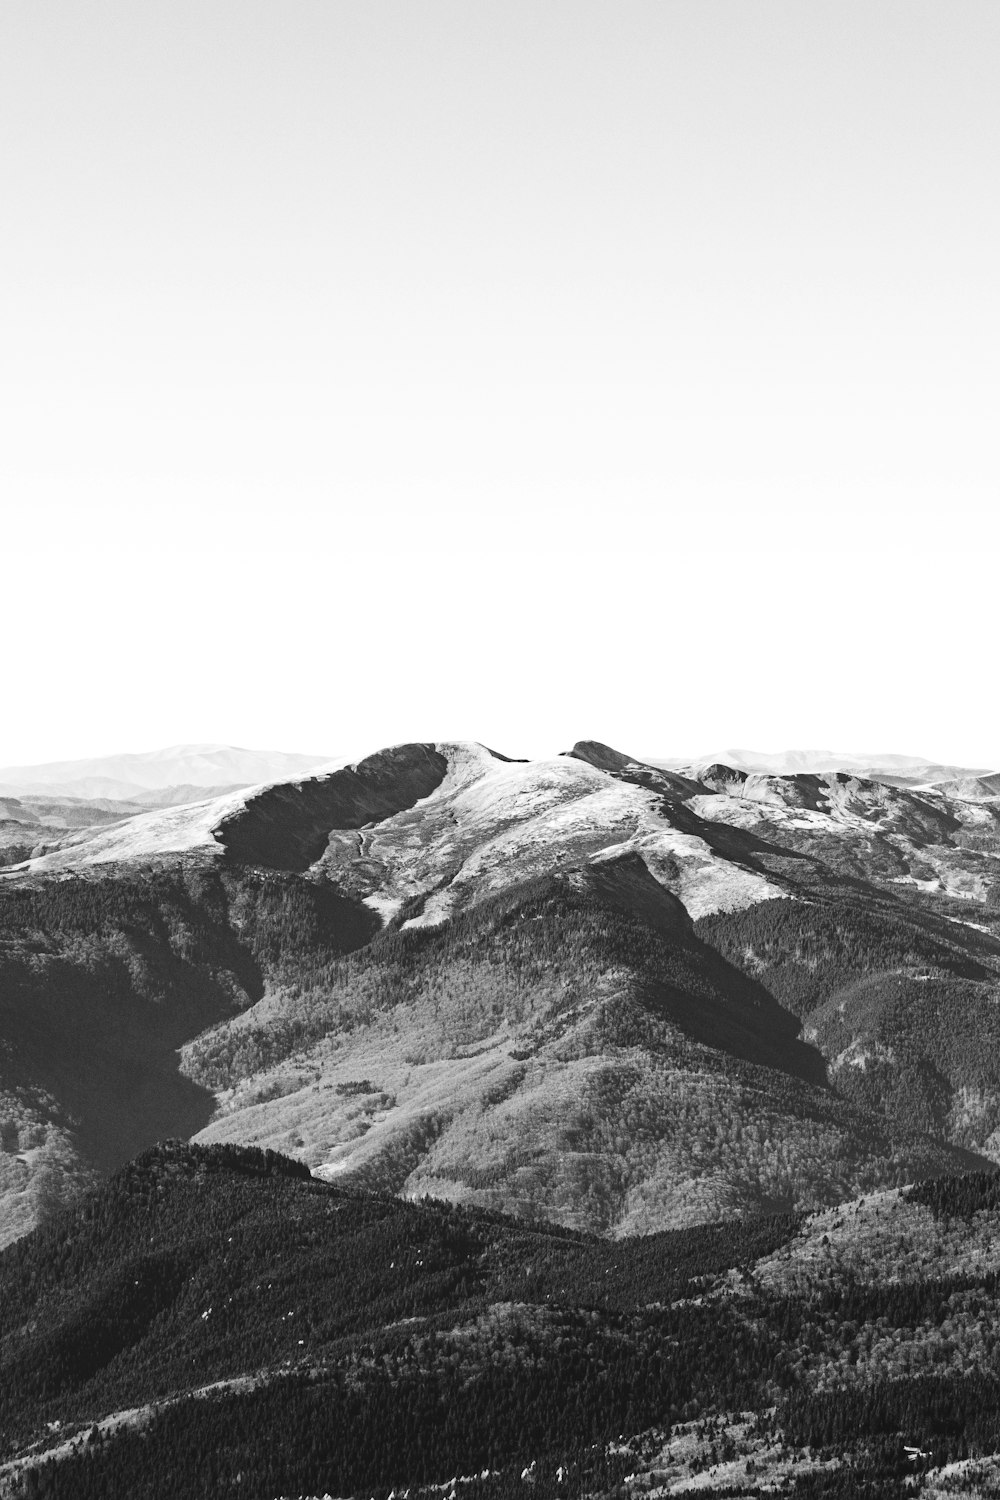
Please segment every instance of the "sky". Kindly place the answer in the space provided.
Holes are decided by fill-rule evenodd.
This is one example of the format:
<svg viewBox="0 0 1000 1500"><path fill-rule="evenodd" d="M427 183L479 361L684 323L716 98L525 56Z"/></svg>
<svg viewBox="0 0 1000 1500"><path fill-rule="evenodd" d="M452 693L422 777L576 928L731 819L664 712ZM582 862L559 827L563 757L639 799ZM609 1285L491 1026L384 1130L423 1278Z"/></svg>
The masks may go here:
<svg viewBox="0 0 1000 1500"><path fill-rule="evenodd" d="M39 762L198 741L344 755L410 739L476 738L511 755L549 755L591 737L649 757L790 746L906 752L976 766L1000 766L993 667L1000 554L1000 184L1000 9L993 0L177 0L4 0L0 23L0 764Z"/></svg>

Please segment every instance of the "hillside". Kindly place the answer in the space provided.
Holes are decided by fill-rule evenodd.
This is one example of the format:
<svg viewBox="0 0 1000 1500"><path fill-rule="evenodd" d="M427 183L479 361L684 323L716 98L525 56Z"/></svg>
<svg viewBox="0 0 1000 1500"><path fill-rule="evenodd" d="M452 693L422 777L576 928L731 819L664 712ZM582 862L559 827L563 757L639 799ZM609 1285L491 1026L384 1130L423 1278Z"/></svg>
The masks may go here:
<svg viewBox="0 0 1000 1500"><path fill-rule="evenodd" d="M0 770L0 869L46 855L66 845L73 847L149 809L165 809L218 799L246 787L283 781L333 764L328 757L242 750L218 745L178 745L161 751L31 766L13 766Z"/></svg>
<svg viewBox="0 0 1000 1500"><path fill-rule="evenodd" d="M613 1242L434 1201L412 1204L319 1182L289 1158L232 1147L207 1148L172 1142L144 1154L71 1209L0 1254L0 1496L201 1500L234 1491L252 1500L288 1495L457 1494L475 1497L660 1494L892 1497L987 1493L1000 1468L1000 1324L996 1318L1000 1193L994 1173L878 1193L809 1218L786 1214Z"/></svg>
<svg viewBox="0 0 1000 1500"><path fill-rule="evenodd" d="M137 802L100 799L90 801L77 797L46 795L20 795L0 794L0 868L21 863L33 857L38 857L85 830L96 831L135 816L144 809Z"/></svg>
<svg viewBox="0 0 1000 1500"><path fill-rule="evenodd" d="M405 744L332 772L142 814L79 837L0 876L0 1198L4 1239L164 1134L289 1151L332 1181L509 1210L615 1236L744 1214L820 1208L876 1187L981 1165L996 1152L1000 1082L989 1045L1000 962L997 898L998 804L888 786L839 772L774 776L715 765L665 771L591 740L554 759L521 763L474 744Z"/></svg>

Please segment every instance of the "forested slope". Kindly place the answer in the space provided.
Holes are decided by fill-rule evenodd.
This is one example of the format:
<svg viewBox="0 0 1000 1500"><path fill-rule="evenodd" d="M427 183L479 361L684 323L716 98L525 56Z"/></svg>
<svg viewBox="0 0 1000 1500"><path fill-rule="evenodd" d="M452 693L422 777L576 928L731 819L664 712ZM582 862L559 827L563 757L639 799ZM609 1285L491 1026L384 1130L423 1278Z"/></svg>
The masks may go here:
<svg viewBox="0 0 1000 1500"><path fill-rule="evenodd" d="M998 1152L1000 1117L1000 941L982 908L932 895L867 891L831 900L816 892L809 901L770 901L737 913L717 914L698 922L696 932L801 1018L804 1034L827 1058L832 1084L842 1096L878 1113L895 1130L917 1131L991 1156Z"/></svg>
<svg viewBox="0 0 1000 1500"><path fill-rule="evenodd" d="M996 1176L980 1175L876 1195L814 1217L774 1216L614 1242L439 1202L406 1203L313 1181L298 1163L272 1154L172 1142L148 1152L78 1204L0 1254L0 1494L204 1498L231 1491L259 1500L287 1494L387 1496L391 1488L447 1485L483 1499L523 1492L525 1470L543 1494L608 1494L655 1485L707 1494L898 1495L918 1493L942 1462L988 1458L999 1450L1000 1322L996 1315L1000 1233Z"/></svg>

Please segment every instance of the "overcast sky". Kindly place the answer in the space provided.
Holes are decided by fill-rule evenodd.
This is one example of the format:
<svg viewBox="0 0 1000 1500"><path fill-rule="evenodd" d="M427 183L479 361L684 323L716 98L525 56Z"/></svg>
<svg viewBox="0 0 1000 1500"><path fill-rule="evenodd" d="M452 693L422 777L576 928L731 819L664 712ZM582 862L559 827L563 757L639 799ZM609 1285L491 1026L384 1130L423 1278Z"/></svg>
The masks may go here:
<svg viewBox="0 0 1000 1500"><path fill-rule="evenodd" d="M995 0L455 0L5 0L0 12L0 703L0 765L144 748L191 739L345 754L404 739L474 737L514 755L551 754L586 736L664 757L736 746L883 749L1000 766L995 677L1000 551L1000 174L1000 9Z"/></svg>

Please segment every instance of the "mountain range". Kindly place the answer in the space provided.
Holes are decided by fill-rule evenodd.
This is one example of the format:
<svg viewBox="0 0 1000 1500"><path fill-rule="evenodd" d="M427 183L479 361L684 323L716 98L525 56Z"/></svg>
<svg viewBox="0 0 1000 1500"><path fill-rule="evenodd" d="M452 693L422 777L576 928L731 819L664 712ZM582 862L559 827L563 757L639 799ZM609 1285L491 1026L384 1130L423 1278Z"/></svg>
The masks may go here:
<svg viewBox="0 0 1000 1500"><path fill-rule="evenodd" d="M196 796L303 775L333 762L331 756L269 751L256 751L218 744L182 744L155 751L0 768L0 798L76 798L92 802L103 800L153 805L194 800Z"/></svg>
<svg viewBox="0 0 1000 1500"><path fill-rule="evenodd" d="M670 768L585 740L564 755L524 762L474 743L401 744L353 763L136 813L113 804L0 868L0 1268L0 1495L147 1496L397 1494L493 1497L657 1493L846 1495L992 1493L1000 1475L997 1277L1000 1272L1000 797L988 772L902 785L841 769L777 774L717 761Z"/></svg>
<svg viewBox="0 0 1000 1500"><path fill-rule="evenodd" d="M325 1178L416 1196L424 1192L619 1236L741 1214L817 1208L870 1188L992 1161L1000 1134L1000 1062L996 1062L1000 803L890 786L839 772L772 776L717 764L668 772L591 741L562 756L525 763L472 743L401 745L340 769L79 829L0 877L3 1129L0 1180L6 1238L23 1231L45 1206L168 1134L289 1151Z"/></svg>
<svg viewBox="0 0 1000 1500"><path fill-rule="evenodd" d="M889 784L915 786L932 786L961 779L971 780L988 774L997 767L972 768L933 761L923 757L890 753L820 750L791 750L772 752L743 749L728 749L696 757L666 760L651 757L649 763L665 769L681 769L721 763L740 770L771 775L821 774L838 771Z"/></svg>

